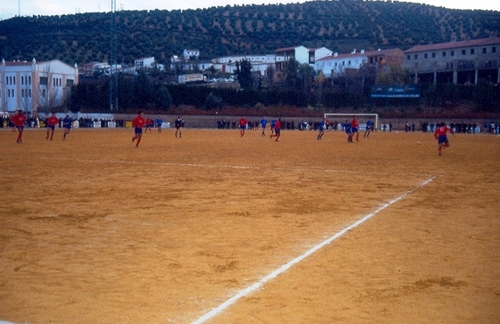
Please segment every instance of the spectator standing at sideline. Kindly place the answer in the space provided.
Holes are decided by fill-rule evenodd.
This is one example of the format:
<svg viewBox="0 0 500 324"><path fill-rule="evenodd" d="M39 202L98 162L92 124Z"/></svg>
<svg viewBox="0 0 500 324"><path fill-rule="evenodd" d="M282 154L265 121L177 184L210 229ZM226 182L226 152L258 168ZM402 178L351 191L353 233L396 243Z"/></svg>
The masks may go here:
<svg viewBox="0 0 500 324"><path fill-rule="evenodd" d="M62 120L62 123L64 130L63 140L65 140L66 136L70 133L70 130L72 126L73 120L69 115L65 115L67 116Z"/></svg>
<svg viewBox="0 0 500 324"><path fill-rule="evenodd" d="M243 137L245 133L245 130L247 126L247 120L242 116L240 120L239 121L240 137Z"/></svg>
<svg viewBox="0 0 500 324"><path fill-rule="evenodd" d="M447 133L448 131L452 134L454 135L453 129L445 124L444 122L443 122L439 124L434 133L435 139L438 140L438 155L442 155L442 148L445 147L445 148L449 147L449 143L447 137Z"/></svg>
<svg viewBox="0 0 500 324"><path fill-rule="evenodd" d="M143 131L143 128L145 124L145 120L143 116L144 116L142 111L139 111L138 116L135 117L132 122L134 129L135 136L131 139L133 143L137 138L136 148L137 148L141 140Z"/></svg>
<svg viewBox="0 0 500 324"><path fill-rule="evenodd" d="M25 116L23 111L19 109L14 115L11 120L14 126L17 130L18 132L17 143L20 144L22 143L22 137L24 129L24 125L26 120L26 116Z"/></svg>
<svg viewBox="0 0 500 324"><path fill-rule="evenodd" d="M55 127L59 122L59 120L56 116L56 112L52 112L52 114L47 120L47 131L46 140L48 140L50 134L50 139L52 142L53 138Z"/></svg>

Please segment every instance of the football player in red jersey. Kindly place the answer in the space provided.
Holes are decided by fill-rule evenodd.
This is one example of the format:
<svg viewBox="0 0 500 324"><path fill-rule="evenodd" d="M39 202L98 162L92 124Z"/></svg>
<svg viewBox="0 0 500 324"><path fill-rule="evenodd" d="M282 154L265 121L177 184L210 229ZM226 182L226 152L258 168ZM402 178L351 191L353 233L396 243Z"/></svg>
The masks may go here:
<svg viewBox="0 0 500 324"><path fill-rule="evenodd" d="M438 141L438 154L441 155L442 153L442 148L445 147L445 148L449 147L449 143L447 137L447 133L448 131L452 134L454 135L453 129L445 124L444 122L443 122L439 124L434 133L435 139L439 140Z"/></svg>
<svg viewBox="0 0 500 324"><path fill-rule="evenodd" d="M11 120L18 132L17 142L18 144L22 143L22 136L24 129L24 125L26 120L26 116L24 114L22 110L19 110L12 118Z"/></svg>
<svg viewBox="0 0 500 324"><path fill-rule="evenodd" d="M141 110L134 119L133 118L132 125L134 128L135 135L132 139L132 143L133 142L137 139L136 148L139 144L141 140L143 131L143 128L145 124L145 120L143 116L143 112Z"/></svg>
<svg viewBox="0 0 500 324"><path fill-rule="evenodd" d="M52 114L47 120L47 134L46 139L49 139L49 134L50 136L50 140L54 139L53 138L55 127L58 124L59 120L57 117L55 112L52 112Z"/></svg>
<svg viewBox="0 0 500 324"><path fill-rule="evenodd" d="M352 135L353 137L355 133L356 135L356 141L359 141L359 122L357 116L354 116L351 122L351 129Z"/></svg>
<svg viewBox="0 0 500 324"><path fill-rule="evenodd" d="M247 120L242 116L239 122L240 134L241 137L243 137L245 133L245 130L247 126Z"/></svg>
<svg viewBox="0 0 500 324"><path fill-rule="evenodd" d="M274 134L270 135L270 138L275 137L276 137L276 140L274 141L278 142L280 137L280 133L282 122L281 123L281 118L279 118L274 127Z"/></svg>

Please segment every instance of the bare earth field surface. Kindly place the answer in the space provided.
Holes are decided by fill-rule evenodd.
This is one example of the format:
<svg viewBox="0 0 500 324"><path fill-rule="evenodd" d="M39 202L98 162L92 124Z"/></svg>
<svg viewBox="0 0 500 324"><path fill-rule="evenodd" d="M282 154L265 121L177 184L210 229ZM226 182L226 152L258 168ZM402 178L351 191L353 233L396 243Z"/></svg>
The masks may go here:
<svg viewBox="0 0 500 324"><path fill-rule="evenodd" d="M65 141L59 128L53 141L45 141L45 130L26 129L22 144L16 144L16 134L9 130L0 130L0 320L18 323L392 323L500 323L500 136L480 134L450 136L451 146L439 157L433 134L377 132L350 144L342 132L327 132L319 142L314 131L283 131L280 143L260 135L260 131L248 131L242 139L237 130L184 130L181 138L175 138L174 130L146 133L138 149L131 141L132 129L73 129Z"/></svg>

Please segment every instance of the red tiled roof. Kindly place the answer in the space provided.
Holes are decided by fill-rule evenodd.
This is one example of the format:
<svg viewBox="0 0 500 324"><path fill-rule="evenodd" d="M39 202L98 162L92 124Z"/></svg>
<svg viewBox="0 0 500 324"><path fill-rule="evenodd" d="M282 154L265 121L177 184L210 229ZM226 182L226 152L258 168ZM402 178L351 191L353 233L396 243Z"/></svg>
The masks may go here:
<svg viewBox="0 0 500 324"><path fill-rule="evenodd" d="M456 41L447 43L443 43L423 45L419 45L411 48L405 51L405 53L422 52L427 51L442 50L458 48L470 47L490 45L496 44L500 44L500 37L494 37L492 38L487 38L471 40L460 41Z"/></svg>
<svg viewBox="0 0 500 324"><path fill-rule="evenodd" d="M316 60L316 62L340 59L349 59L361 57L366 57L384 55L389 54L393 52L398 50L396 47L396 49L376 50L361 52L342 54L336 55L338 56L330 55L320 59Z"/></svg>
<svg viewBox="0 0 500 324"><path fill-rule="evenodd" d="M301 46L294 46L292 47L282 48L275 50L275 52L279 52L290 51L295 49Z"/></svg>

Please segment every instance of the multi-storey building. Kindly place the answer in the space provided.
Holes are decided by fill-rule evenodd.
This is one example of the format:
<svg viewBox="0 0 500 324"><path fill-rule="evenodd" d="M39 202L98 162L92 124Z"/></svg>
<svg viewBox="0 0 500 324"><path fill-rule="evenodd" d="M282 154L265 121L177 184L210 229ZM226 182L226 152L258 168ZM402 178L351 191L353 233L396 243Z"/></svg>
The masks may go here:
<svg viewBox="0 0 500 324"><path fill-rule="evenodd" d="M59 108L65 104L71 92L71 86L78 84L78 68L76 64L72 67L58 60L54 60L45 62L37 62L34 58L31 62L22 61L7 62L3 59L0 65L0 110L5 113L13 113L16 109L21 109L35 117L39 112L44 112L48 113L51 109Z"/></svg>
<svg viewBox="0 0 500 324"><path fill-rule="evenodd" d="M366 51L362 50L358 53L355 49L353 52L346 54L341 54L335 53L317 60L314 65L317 72L321 71L326 78L333 78L343 76L352 72L358 71L362 66L366 66L376 68L376 72L380 72L382 68L388 64L402 65L404 58L404 53L401 49L391 49L371 51Z"/></svg>
<svg viewBox="0 0 500 324"><path fill-rule="evenodd" d="M422 45L416 46L405 51L405 57L404 66L411 74L414 79L415 83L444 83L467 84L477 84L479 79L484 79L490 82L496 83L500 83L500 37L461 41L455 41L448 43Z"/></svg>

